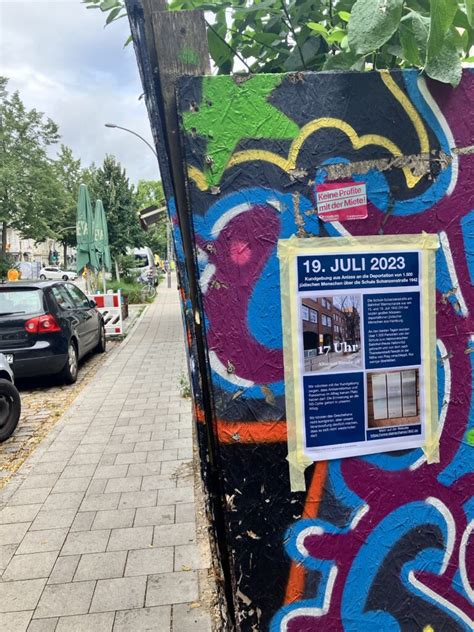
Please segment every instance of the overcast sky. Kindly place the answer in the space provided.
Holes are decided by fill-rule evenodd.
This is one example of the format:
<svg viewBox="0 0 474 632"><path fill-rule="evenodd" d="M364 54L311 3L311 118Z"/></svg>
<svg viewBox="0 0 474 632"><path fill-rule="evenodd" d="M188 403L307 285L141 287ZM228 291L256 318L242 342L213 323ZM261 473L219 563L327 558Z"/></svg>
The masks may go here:
<svg viewBox="0 0 474 632"><path fill-rule="evenodd" d="M106 153L114 154L126 169L131 181L135 183L140 179L157 179L159 175L156 159L144 143L130 134L121 130L104 128L104 123L111 122L131 129L140 134L153 144L144 100L138 100L142 90L132 43L124 50L123 45L129 34L128 20L123 18L104 29L104 14L98 10L87 10L80 0L0 0L0 74L9 77L9 91L18 90L26 106L43 111L59 125L63 143L71 147L76 158L81 158L84 167L93 161L100 165Z"/></svg>

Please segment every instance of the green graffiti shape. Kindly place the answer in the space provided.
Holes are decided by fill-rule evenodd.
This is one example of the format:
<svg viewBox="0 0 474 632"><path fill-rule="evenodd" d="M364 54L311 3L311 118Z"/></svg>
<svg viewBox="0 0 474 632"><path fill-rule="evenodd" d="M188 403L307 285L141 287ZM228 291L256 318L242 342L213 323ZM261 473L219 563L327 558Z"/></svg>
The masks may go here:
<svg viewBox="0 0 474 632"><path fill-rule="evenodd" d="M259 139L294 139L299 133L299 126L279 110L268 102L267 98L282 79L282 75L260 75L239 83L229 76L204 77L202 81L202 101L198 109L184 113L183 122L186 131L196 133L207 138L206 162L208 166L206 170L206 178L209 185L215 185L219 183L229 161L239 141L244 138Z"/></svg>
<svg viewBox="0 0 474 632"><path fill-rule="evenodd" d="M179 51L178 56L179 58L184 64L196 66L199 62L199 57L198 53L191 48L185 46Z"/></svg>
<svg viewBox="0 0 474 632"><path fill-rule="evenodd" d="M470 429L470 430L466 432L466 438L467 442L469 445L474 447L474 429Z"/></svg>

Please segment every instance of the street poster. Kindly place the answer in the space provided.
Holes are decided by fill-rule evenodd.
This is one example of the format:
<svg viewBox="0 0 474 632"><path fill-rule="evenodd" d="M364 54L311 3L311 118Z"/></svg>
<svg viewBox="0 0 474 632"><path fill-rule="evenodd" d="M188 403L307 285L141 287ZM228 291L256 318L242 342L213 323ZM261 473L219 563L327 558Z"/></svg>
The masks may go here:
<svg viewBox="0 0 474 632"><path fill-rule="evenodd" d="M421 447L426 443L436 409L433 395L436 377L434 365L436 346L434 335L434 235L423 241L414 237L332 238L280 241L279 254L282 266L289 266L288 275L281 277L292 280L289 288L282 289L282 303L289 301L288 318L284 319L284 346L292 347L284 350L287 396L295 405L293 413L300 442L298 448L306 458L315 461Z"/></svg>

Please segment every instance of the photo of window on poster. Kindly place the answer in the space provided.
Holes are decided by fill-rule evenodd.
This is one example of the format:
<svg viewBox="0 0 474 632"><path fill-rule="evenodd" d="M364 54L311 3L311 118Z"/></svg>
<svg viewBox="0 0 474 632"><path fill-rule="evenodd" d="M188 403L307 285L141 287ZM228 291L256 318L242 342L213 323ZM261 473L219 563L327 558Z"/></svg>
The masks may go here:
<svg viewBox="0 0 474 632"><path fill-rule="evenodd" d="M361 338L361 318L362 296L358 294L334 295L323 296L319 294L300 297L301 330L302 334L300 340L303 347L304 367L304 373L325 372L339 372L350 370L361 369L363 365Z"/></svg>
<svg viewBox="0 0 474 632"><path fill-rule="evenodd" d="M420 372L420 368L389 371L367 372L367 404L368 422L367 437L368 441L401 436L421 435Z"/></svg>

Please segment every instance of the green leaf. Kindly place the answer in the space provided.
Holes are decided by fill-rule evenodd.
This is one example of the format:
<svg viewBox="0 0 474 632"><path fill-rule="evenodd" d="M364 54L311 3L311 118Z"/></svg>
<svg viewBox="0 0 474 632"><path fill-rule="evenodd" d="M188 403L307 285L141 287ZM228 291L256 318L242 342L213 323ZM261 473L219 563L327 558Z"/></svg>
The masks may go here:
<svg viewBox="0 0 474 632"><path fill-rule="evenodd" d="M340 11L339 10L338 15L341 20L345 22L349 22L350 18L350 13L346 11Z"/></svg>
<svg viewBox="0 0 474 632"><path fill-rule="evenodd" d="M412 11L403 18L400 24L399 35L403 52L403 56L408 63L415 66L423 66L425 62L429 29L430 22L429 18L422 16L418 12Z"/></svg>
<svg viewBox="0 0 474 632"><path fill-rule="evenodd" d="M451 33L448 33L444 41L437 54L429 59L425 67L426 74L430 77L444 83L450 83L454 88L458 85L461 79L462 73L462 66L454 39Z"/></svg>
<svg viewBox="0 0 474 632"><path fill-rule="evenodd" d="M401 21L399 31L399 36L404 58L410 65L419 66L423 64L425 57L421 58L419 52L413 33L409 26L405 23Z"/></svg>
<svg viewBox="0 0 474 632"><path fill-rule="evenodd" d="M208 28L207 32L208 36L208 40L209 52L212 58L216 65L220 68L225 64L227 64L232 57L232 52L228 45L219 37L215 31L210 28Z"/></svg>
<svg viewBox="0 0 474 632"><path fill-rule="evenodd" d="M248 35L257 42L268 46L272 44L277 39L275 34L271 33L253 32ZM248 39L245 36L244 39Z"/></svg>
<svg viewBox="0 0 474 632"><path fill-rule="evenodd" d="M310 22L306 24L311 30L321 34L325 37L327 37L328 33L328 32L324 25L314 22Z"/></svg>
<svg viewBox="0 0 474 632"><path fill-rule="evenodd" d="M125 42L123 47L125 48L126 47L133 41L133 39L132 35L130 35Z"/></svg>
<svg viewBox="0 0 474 632"><path fill-rule="evenodd" d="M320 50L321 44L321 37L311 37L306 40L302 46L294 48L284 63L284 69L289 72L299 70L303 70L309 67Z"/></svg>
<svg viewBox="0 0 474 632"><path fill-rule="evenodd" d="M346 33L344 30L340 29L335 29L328 35L327 40L328 44L341 43L344 38L346 37Z"/></svg>
<svg viewBox="0 0 474 632"><path fill-rule="evenodd" d="M343 51L349 51L349 49L348 38L346 34L342 39L340 43L340 46Z"/></svg>
<svg viewBox="0 0 474 632"><path fill-rule="evenodd" d="M465 5L467 18L469 23L471 27L474 27L474 0L465 0Z"/></svg>
<svg viewBox="0 0 474 632"><path fill-rule="evenodd" d="M250 13L255 13L260 11L264 11L266 13L281 13L281 6L276 7L275 0L268 0L257 4L253 4L248 7L239 7L234 10L237 17L239 14Z"/></svg>
<svg viewBox="0 0 474 632"><path fill-rule="evenodd" d="M399 25L403 7L404 0L357 0L353 6L348 26L348 36L350 49L359 54L367 54L376 50L386 43L395 32Z"/></svg>
<svg viewBox="0 0 474 632"><path fill-rule="evenodd" d="M469 32L471 29L467 15L464 11L460 10L458 10L455 15L454 19L453 20L453 26L468 30Z"/></svg>
<svg viewBox="0 0 474 632"><path fill-rule="evenodd" d="M454 42L458 51L462 55L466 51L468 44L469 36L466 30L461 32L455 28L451 31L453 38Z"/></svg>
<svg viewBox="0 0 474 632"><path fill-rule="evenodd" d="M116 7L111 11L107 17L106 21L106 25L107 25L114 21L122 10L122 7Z"/></svg>
<svg viewBox="0 0 474 632"><path fill-rule="evenodd" d="M122 3L117 0L104 0L102 1L101 1L99 6L100 6L101 11L105 12L110 10L116 7L123 7Z"/></svg>
<svg viewBox="0 0 474 632"><path fill-rule="evenodd" d="M364 59L358 57L353 53L347 52L343 52L335 55L328 55L327 59L323 66L323 70L349 70L354 69L359 70L363 69Z"/></svg>
<svg viewBox="0 0 474 632"><path fill-rule="evenodd" d="M457 0L431 0L430 5L430 26L428 39L427 56L427 62L439 54L440 50L443 45L445 37L452 24L458 8Z"/></svg>

